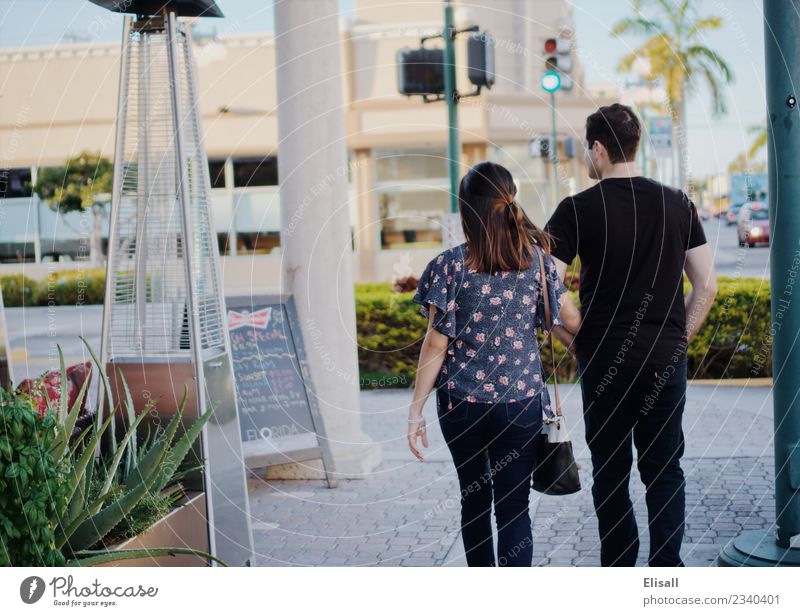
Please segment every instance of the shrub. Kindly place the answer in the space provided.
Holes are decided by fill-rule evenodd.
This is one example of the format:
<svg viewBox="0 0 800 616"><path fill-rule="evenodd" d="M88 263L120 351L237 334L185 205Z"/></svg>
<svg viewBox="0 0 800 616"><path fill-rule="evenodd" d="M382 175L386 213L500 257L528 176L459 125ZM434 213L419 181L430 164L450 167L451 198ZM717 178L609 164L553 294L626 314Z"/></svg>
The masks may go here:
<svg viewBox="0 0 800 616"><path fill-rule="evenodd" d="M718 281L718 294L709 314L697 335L692 340L687 351L689 362L689 373L691 378L721 378L762 377L771 375L771 343L770 284L768 280L720 277Z"/></svg>
<svg viewBox="0 0 800 616"><path fill-rule="evenodd" d="M687 349L690 378L733 378L771 376L770 293L769 281L760 279L731 278L719 277L718 294L707 318ZM418 312L418 305L412 302L413 293L393 293L388 284L356 285L356 306L360 367L363 387L372 387L382 376L384 384L399 386L413 383L422 340L426 330L426 321ZM577 377L577 363L556 338L554 349L559 382L574 382ZM539 334L541 354L546 374L551 378L552 352L546 339ZM577 293L573 291L572 295L577 305Z"/></svg>
<svg viewBox="0 0 800 616"><path fill-rule="evenodd" d="M56 544L55 529L50 521L67 504L71 466L69 459L53 456L51 449L57 435L58 421L55 413L49 410L41 417L28 396L13 394L0 388L0 566L63 566L66 560Z"/></svg>
<svg viewBox="0 0 800 616"><path fill-rule="evenodd" d="M55 305L64 306L70 306L96 304L102 304L104 300L105 282L105 271L98 268L93 269L65 271L49 273L45 280L41 284L41 289L38 301L39 305L48 305L52 301Z"/></svg>
<svg viewBox="0 0 800 616"><path fill-rule="evenodd" d="M23 274L10 274L0 277L0 284L2 287L3 299L5 307L16 307L31 306L35 305L40 291L40 283L36 280L28 277Z"/></svg>
<svg viewBox="0 0 800 616"><path fill-rule="evenodd" d="M384 386L408 386L414 378L422 340L426 330L426 321L418 312L418 305L412 301L413 293L395 293L390 290L390 284L356 284L356 310L358 354L362 386L369 388Z"/></svg>

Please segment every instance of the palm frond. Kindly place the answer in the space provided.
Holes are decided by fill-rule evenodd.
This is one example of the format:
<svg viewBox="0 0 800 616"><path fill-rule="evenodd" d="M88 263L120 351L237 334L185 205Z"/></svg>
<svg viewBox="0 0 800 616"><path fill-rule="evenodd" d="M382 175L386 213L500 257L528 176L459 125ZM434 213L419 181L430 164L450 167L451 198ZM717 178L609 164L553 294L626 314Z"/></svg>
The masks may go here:
<svg viewBox="0 0 800 616"><path fill-rule="evenodd" d="M612 34L618 37L624 34L645 34L649 35L655 32L663 32L664 30L660 23L641 17L627 17L620 20L615 23L612 29Z"/></svg>
<svg viewBox="0 0 800 616"><path fill-rule="evenodd" d="M685 53L688 61L690 62L695 59L705 59L716 67L722 80L726 84L730 84L733 80L733 73L729 66L721 57L717 52L707 47L700 45L692 45L686 49Z"/></svg>
<svg viewBox="0 0 800 616"><path fill-rule="evenodd" d="M719 29L722 25L723 21L721 16L711 16L709 17L701 18L692 24L687 33L687 39L691 40L699 33L708 30L712 30Z"/></svg>

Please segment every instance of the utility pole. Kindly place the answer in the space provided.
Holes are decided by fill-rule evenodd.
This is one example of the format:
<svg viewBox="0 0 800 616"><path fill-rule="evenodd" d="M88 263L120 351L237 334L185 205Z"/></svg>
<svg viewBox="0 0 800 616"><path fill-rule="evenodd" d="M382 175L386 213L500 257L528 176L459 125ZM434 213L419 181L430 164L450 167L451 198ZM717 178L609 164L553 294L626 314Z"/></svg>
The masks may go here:
<svg viewBox="0 0 800 616"><path fill-rule="evenodd" d="M800 177L796 172L800 164L800 143L794 133L800 119L794 87L800 79L800 22L797 18L800 0L764 0L766 85L767 97L771 291L771 329L769 333L772 343L776 533L764 530L745 532L734 539L724 548L717 561L720 566L800 566L800 399L797 395L800 381L800 305L786 282L797 277L800 251Z"/></svg>
<svg viewBox="0 0 800 616"><path fill-rule="evenodd" d="M444 0L444 30L443 35L445 47L444 58L445 97L448 111L448 159L450 186L451 212L458 213L458 187L460 172L461 149L458 131L458 111L457 107L459 97L456 86L455 47L456 30L454 26L453 7L451 0Z"/></svg>
<svg viewBox="0 0 800 616"><path fill-rule="evenodd" d="M557 136L556 113L556 103L555 90L550 91L551 115L551 139L550 150L553 172L554 208L558 206L560 199L558 168L558 147Z"/></svg>

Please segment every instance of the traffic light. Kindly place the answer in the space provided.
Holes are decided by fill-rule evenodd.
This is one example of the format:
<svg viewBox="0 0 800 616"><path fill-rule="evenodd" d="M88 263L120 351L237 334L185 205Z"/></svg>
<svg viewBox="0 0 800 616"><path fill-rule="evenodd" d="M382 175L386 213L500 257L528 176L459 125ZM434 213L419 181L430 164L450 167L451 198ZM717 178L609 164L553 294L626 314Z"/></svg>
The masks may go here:
<svg viewBox="0 0 800 616"><path fill-rule="evenodd" d="M404 48L399 50L397 54L397 67L398 89L401 95L440 95L445 92L444 75L444 50L440 48L429 48L421 47L416 49Z"/></svg>
<svg viewBox="0 0 800 616"><path fill-rule="evenodd" d="M495 82L495 75L494 40L488 32L477 32L468 38L467 43L467 60L468 78L473 85L490 89Z"/></svg>
<svg viewBox="0 0 800 616"><path fill-rule="evenodd" d="M546 38L544 44L545 74L554 72L558 74L560 78L560 82L559 87L555 88L568 91L573 88L573 82L571 74L573 67L573 61L571 55L571 43L569 39L565 38ZM546 89L544 77L542 83L543 88L548 91L555 91Z"/></svg>
<svg viewBox="0 0 800 616"><path fill-rule="evenodd" d="M550 158L550 138L545 136L539 136L529 140L529 156L532 158Z"/></svg>

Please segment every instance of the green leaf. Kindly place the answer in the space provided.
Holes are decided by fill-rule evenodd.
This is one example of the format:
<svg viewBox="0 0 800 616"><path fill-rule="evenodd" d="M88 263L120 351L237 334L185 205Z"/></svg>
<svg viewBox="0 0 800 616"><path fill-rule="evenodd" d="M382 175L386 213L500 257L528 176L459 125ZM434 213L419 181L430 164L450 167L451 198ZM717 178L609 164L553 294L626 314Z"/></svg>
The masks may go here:
<svg viewBox="0 0 800 616"><path fill-rule="evenodd" d="M56 439L51 447L50 451L56 460L62 458L69 443L69 440L82 407L84 398L89 384L89 378L86 378L83 383L76 399L68 414L63 426L63 430L59 433L59 437Z"/></svg>
<svg viewBox="0 0 800 616"><path fill-rule="evenodd" d="M102 381L107 398L107 402L110 414L114 415L115 409L114 400L109 380L105 369L97 358L94 352L86 340L83 336L78 336L84 343L90 355L98 368L99 373ZM111 450L112 454L116 452L116 431L115 424L111 424ZM100 415L102 409L98 408L96 413Z"/></svg>
<svg viewBox="0 0 800 616"><path fill-rule="evenodd" d="M138 503L153 487L159 475L155 473L153 477L149 477L147 481L141 483L134 488L126 491L122 496L83 522L69 537L68 544L72 551L86 549L94 545L110 532Z"/></svg>
<svg viewBox="0 0 800 616"><path fill-rule="evenodd" d="M190 426L171 450L169 454L169 459L163 466L161 478L157 486L160 491L169 481L201 432L204 426L210 419L217 407L211 407Z"/></svg>
<svg viewBox="0 0 800 616"><path fill-rule="evenodd" d="M63 352L59 344L57 344L57 349L59 354L60 372L60 389L58 411L58 417L59 423L64 424L67 416L68 392L68 386L65 363Z"/></svg>
<svg viewBox="0 0 800 616"><path fill-rule="evenodd" d="M185 385L184 398L167 427L164 434L152 447L142 459L130 472L122 482L130 488L136 486L141 482L153 476L159 474L164 458L168 452L173 439L181 419L184 405L187 395L188 390Z"/></svg>

